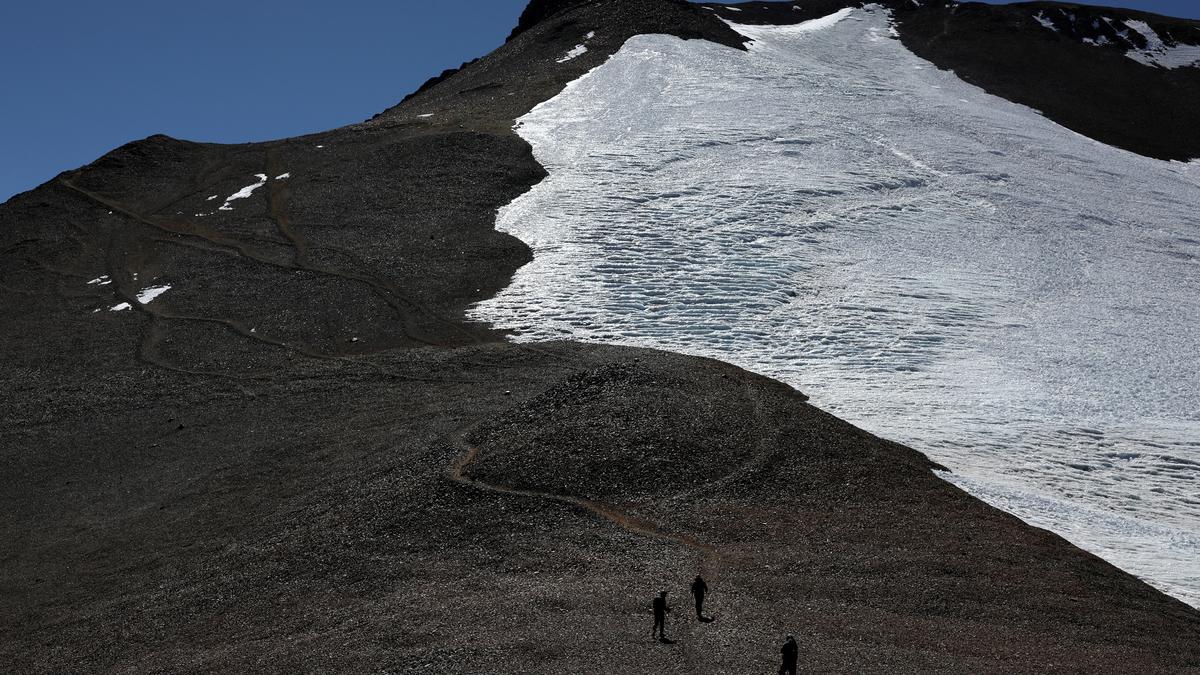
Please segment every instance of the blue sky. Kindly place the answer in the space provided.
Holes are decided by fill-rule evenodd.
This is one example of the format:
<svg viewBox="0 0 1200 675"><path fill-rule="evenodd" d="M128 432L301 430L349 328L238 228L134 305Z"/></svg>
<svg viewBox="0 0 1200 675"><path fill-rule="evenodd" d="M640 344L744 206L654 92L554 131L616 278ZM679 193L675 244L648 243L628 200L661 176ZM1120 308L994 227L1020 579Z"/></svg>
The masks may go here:
<svg viewBox="0 0 1200 675"><path fill-rule="evenodd" d="M66 0L54 3L7 0L0 5L0 200L38 185L62 171L88 163L121 143L158 133L200 141L235 142L270 139L324 130L365 119L393 104L432 75L500 46L527 0L464 0L455 3L424 0L346 0L336 3L307 0L211 0L205 3L180 3L157 0ZM1200 19L1200 4L1192 0L1100 0L1092 4L1114 4Z"/></svg>

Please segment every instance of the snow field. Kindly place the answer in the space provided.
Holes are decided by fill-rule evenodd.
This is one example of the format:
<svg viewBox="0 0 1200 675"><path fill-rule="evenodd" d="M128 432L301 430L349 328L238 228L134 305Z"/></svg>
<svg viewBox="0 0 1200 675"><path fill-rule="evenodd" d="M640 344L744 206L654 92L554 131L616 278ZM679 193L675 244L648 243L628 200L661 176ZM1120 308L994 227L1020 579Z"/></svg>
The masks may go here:
<svg viewBox="0 0 1200 675"><path fill-rule="evenodd" d="M1200 364L1200 173L1194 164L1158 162L1103 145L1057 126L1030 109L995 98L922 61L892 38L889 17L881 10L853 10L791 27L735 27L755 41L748 54L705 42L662 36L635 36L611 59L520 120L518 129L551 175L499 213L497 226L533 246L535 257L497 297L479 304L471 316L516 331L522 340L565 338L646 346L716 357L786 381L812 396L813 403L873 432L917 448L955 471L946 478L1038 526L1046 527L1195 605L1200 605Z"/></svg>

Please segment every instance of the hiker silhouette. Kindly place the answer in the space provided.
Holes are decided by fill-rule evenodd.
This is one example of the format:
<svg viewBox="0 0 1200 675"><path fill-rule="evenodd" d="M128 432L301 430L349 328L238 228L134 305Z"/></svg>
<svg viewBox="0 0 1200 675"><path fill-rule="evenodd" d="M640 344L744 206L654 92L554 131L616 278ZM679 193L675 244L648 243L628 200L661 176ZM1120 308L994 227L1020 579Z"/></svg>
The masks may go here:
<svg viewBox="0 0 1200 675"><path fill-rule="evenodd" d="M713 619L703 616L703 606L706 595L708 591L708 586L701 576L697 575L691 587L691 594L694 596L697 619L702 622L709 622Z"/></svg>
<svg viewBox="0 0 1200 675"><path fill-rule="evenodd" d="M654 618L654 625L652 629L652 638L657 633L661 642L668 642L665 634L665 624L666 614L671 611L667 603L667 591L660 591L658 597L654 598L652 605Z"/></svg>
<svg viewBox="0 0 1200 675"><path fill-rule="evenodd" d="M797 671L798 649L794 636L790 634L786 638L781 650L782 662L778 672L781 675L796 675Z"/></svg>

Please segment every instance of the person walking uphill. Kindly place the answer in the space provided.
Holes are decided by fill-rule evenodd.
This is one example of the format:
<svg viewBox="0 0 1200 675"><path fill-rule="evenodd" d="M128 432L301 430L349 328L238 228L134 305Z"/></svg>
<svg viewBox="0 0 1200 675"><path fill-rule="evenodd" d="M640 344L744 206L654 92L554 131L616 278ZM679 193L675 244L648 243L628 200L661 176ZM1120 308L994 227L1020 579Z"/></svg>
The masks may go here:
<svg viewBox="0 0 1200 675"><path fill-rule="evenodd" d="M705 621L703 614L703 605L706 594L708 590L707 584L701 576L697 575L691 587L691 594L694 596L697 620Z"/></svg>
<svg viewBox="0 0 1200 675"><path fill-rule="evenodd" d="M654 598L652 606L653 607L654 623L652 630L652 637L657 633L659 637L660 641L667 641L665 634L665 622L666 614L671 610L667 604L667 591L660 591L658 597Z"/></svg>
<svg viewBox="0 0 1200 675"><path fill-rule="evenodd" d="M797 675L798 648L794 636L789 633L781 650L782 659L782 663L779 669L779 675Z"/></svg>

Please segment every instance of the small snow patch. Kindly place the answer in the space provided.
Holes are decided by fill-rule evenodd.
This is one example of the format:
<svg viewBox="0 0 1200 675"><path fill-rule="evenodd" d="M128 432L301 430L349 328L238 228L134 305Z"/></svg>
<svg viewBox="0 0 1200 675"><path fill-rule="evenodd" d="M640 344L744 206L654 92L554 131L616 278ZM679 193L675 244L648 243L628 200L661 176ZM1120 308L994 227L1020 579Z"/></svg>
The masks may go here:
<svg viewBox="0 0 1200 675"><path fill-rule="evenodd" d="M582 55L588 51L586 43L595 37L595 31L589 31L584 37L584 41L573 48L562 57L555 62L560 63L564 63L574 59Z"/></svg>
<svg viewBox="0 0 1200 675"><path fill-rule="evenodd" d="M127 310L131 309L131 305L126 302L122 302L110 308L110 311L118 312Z"/></svg>
<svg viewBox="0 0 1200 675"><path fill-rule="evenodd" d="M1148 42L1146 50L1154 50L1155 48L1163 46L1161 40L1155 31L1149 25L1142 21L1136 20L1129 20L1124 22L1126 26L1138 33Z"/></svg>
<svg viewBox="0 0 1200 675"><path fill-rule="evenodd" d="M432 113L429 113L425 114L420 114L416 117L423 118L429 118L434 116L434 114Z"/></svg>
<svg viewBox="0 0 1200 675"><path fill-rule="evenodd" d="M87 285L107 285L112 283L108 275L104 275L102 276L87 282Z"/></svg>
<svg viewBox="0 0 1200 675"><path fill-rule="evenodd" d="M587 47L583 44L579 44L567 53L564 57L557 60L557 63L564 63L580 56L588 51Z"/></svg>
<svg viewBox="0 0 1200 675"><path fill-rule="evenodd" d="M234 209L230 206L230 202L251 197L254 191L266 184L267 180L267 175L263 174L255 174L259 182L246 186L228 197L223 204L218 210L225 211L230 211Z"/></svg>
<svg viewBox="0 0 1200 675"><path fill-rule="evenodd" d="M290 172L286 173L284 173L279 175L275 177L275 180L282 180L290 178Z"/></svg>
<svg viewBox="0 0 1200 675"><path fill-rule="evenodd" d="M217 199L219 195L212 195L205 200L207 201L211 201Z"/></svg>
<svg viewBox="0 0 1200 675"><path fill-rule="evenodd" d="M164 285L144 289L138 294L137 299L139 303L144 305L149 303L170 289L171 285Z"/></svg>
<svg viewBox="0 0 1200 675"><path fill-rule="evenodd" d="M1200 45L1193 45L1182 43L1171 45L1166 44L1153 28L1143 21L1135 20L1125 20L1125 25L1142 36L1147 44L1145 49L1132 49L1126 52L1126 56L1145 65L1152 66L1157 66L1169 69L1200 66Z"/></svg>

